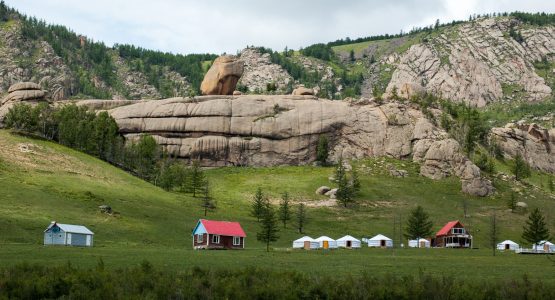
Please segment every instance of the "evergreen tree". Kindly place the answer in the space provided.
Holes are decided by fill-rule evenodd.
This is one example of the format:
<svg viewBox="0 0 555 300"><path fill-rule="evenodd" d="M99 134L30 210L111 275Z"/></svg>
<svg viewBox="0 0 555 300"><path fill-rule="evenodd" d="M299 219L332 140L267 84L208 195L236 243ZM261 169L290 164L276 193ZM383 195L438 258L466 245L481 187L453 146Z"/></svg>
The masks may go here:
<svg viewBox="0 0 555 300"><path fill-rule="evenodd" d="M546 224L544 217L541 212L537 207L530 213L529 218L526 222L526 224L523 229L522 238L526 241L535 245L539 243L540 241L547 240L549 236L549 231Z"/></svg>
<svg viewBox="0 0 555 300"><path fill-rule="evenodd" d="M344 167L342 158L340 158L337 166L335 172L335 179L338 184L338 188L336 193L336 197L339 204L344 205L342 206L347 207L349 203L353 202L353 192L351 184L350 184Z"/></svg>
<svg viewBox="0 0 555 300"><path fill-rule="evenodd" d="M490 223L490 230L489 234L490 240L490 246L492 247L493 255L494 256L496 255L496 251L498 238L499 234L499 227L497 223L497 220L495 212L494 212L491 218Z"/></svg>
<svg viewBox="0 0 555 300"><path fill-rule="evenodd" d="M510 197L507 203L509 210L510 208L512 213L513 212L516 210L517 206L517 201L515 193L513 192Z"/></svg>
<svg viewBox="0 0 555 300"><path fill-rule="evenodd" d="M317 148L317 161L324 165L326 164L328 157L329 150L328 139L326 135L321 135L319 138L319 142Z"/></svg>
<svg viewBox="0 0 555 300"><path fill-rule="evenodd" d="M520 154L517 154L515 158L511 167L512 172L515 176L516 180L520 181L530 176L531 175L531 171L530 167Z"/></svg>
<svg viewBox="0 0 555 300"><path fill-rule="evenodd" d="M193 197L196 197L196 193L201 190L205 184L206 178L204 173L200 165L200 161L198 160L194 160L192 165L191 172L191 188L193 195Z"/></svg>
<svg viewBox="0 0 555 300"><path fill-rule="evenodd" d="M409 239L415 239L424 238L432 235L432 231L433 223L430 221L429 216L419 204L415 209L411 210L410 216L407 221L406 232L405 236Z"/></svg>
<svg viewBox="0 0 555 300"><path fill-rule="evenodd" d="M351 183L353 194L353 195L357 195L360 191L361 185L359 176L358 172L358 168L355 166L352 167L351 176Z"/></svg>
<svg viewBox="0 0 555 300"><path fill-rule="evenodd" d="M209 182L205 179L204 184L202 190L203 191L203 195L201 207L204 209L204 216L207 216L207 211L216 209L216 206L211 196L210 191Z"/></svg>
<svg viewBox="0 0 555 300"><path fill-rule="evenodd" d="M304 204L302 203L300 204L299 204L296 216L298 232L301 234L302 234L308 220L306 213L306 209Z"/></svg>
<svg viewBox="0 0 555 300"><path fill-rule="evenodd" d="M265 207L264 208L265 202L265 198L262 190L259 186L253 198L253 200L251 206L251 216L256 217L259 222L263 216Z"/></svg>
<svg viewBox="0 0 555 300"><path fill-rule="evenodd" d="M268 253L269 251L270 243L277 241L279 238L278 232L279 234L278 222L273 208L267 200L263 207L263 213L260 225L261 226L260 230L257 234L257 239L258 241L266 243L266 249Z"/></svg>
<svg viewBox="0 0 555 300"><path fill-rule="evenodd" d="M355 55L355 53L353 49L351 49L349 55L350 61L353 62L356 60Z"/></svg>
<svg viewBox="0 0 555 300"><path fill-rule="evenodd" d="M549 177L548 180L548 188L551 193L553 193L555 190L555 185L554 181L552 177Z"/></svg>
<svg viewBox="0 0 555 300"><path fill-rule="evenodd" d="M280 202L279 211L279 219L283 224L284 228L286 228L287 224L287 223L291 218L291 210L289 200L289 194L285 191L282 195L282 201Z"/></svg>

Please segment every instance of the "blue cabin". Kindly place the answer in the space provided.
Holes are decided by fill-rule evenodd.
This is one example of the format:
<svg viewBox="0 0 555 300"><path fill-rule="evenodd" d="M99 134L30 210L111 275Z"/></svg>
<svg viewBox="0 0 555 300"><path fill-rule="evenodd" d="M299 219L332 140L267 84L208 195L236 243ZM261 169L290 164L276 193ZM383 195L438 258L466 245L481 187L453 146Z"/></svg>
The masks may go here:
<svg viewBox="0 0 555 300"><path fill-rule="evenodd" d="M61 224L53 221L44 232L44 245L65 245L69 246L92 247L93 245L93 239L94 233L84 226L77 225Z"/></svg>

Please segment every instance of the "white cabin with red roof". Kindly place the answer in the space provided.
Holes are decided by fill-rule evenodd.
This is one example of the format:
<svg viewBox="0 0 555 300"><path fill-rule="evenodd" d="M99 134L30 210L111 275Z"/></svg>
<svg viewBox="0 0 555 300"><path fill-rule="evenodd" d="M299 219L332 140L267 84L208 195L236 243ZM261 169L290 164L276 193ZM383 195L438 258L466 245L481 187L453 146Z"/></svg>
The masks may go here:
<svg viewBox="0 0 555 300"><path fill-rule="evenodd" d="M436 236L432 239L432 243L433 247L448 248L472 248L472 237L469 233L465 228L463 224L457 220L449 222L442 228L437 232Z"/></svg>
<svg viewBox="0 0 555 300"><path fill-rule="evenodd" d="M200 219L193 231L193 249L244 249L246 235L239 222L235 222L217 221Z"/></svg>

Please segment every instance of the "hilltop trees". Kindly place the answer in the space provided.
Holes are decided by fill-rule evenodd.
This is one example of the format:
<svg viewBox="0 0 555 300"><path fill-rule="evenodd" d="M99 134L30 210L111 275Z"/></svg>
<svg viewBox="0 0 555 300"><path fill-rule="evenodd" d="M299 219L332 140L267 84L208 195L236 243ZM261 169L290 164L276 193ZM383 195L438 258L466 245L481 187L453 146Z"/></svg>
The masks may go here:
<svg viewBox="0 0 555 300"><path fill-rule="evenodd" d="M305 205L306 204L300 203L298 207L297 213L296 216L297 226L298 232L302 234L303 232L304 227L305 227L307 222L307 218Z"/></svg>
<svg viewBox="0 0 555 300"><path fill-rule="evenodd" d="M259 187L258 187L254 196L253 199L251 206L251 216L255 217L259 223L262 217L263 217L265 208L265 198L261 188Z"/></svg>
<svg viewBox="0 0 555 300"><path fill-rule="evenodd" d="M197 197L196 196L197 191L201 191L206 184L207 184L205 175L201 167L200 166L200 161L198 160L194 160L192 164L191 173L191 182L190 187L193 194L193 197Z"/></svg>
<svg viewBox="0 0 555 300"><path fill-rule="evenodd" d="M346 169L343 163L343 159L340 158L336 167L334 177L338 185L336 196L338 203L346 207L350 204L355 202L354 198L360 190L361 186L358 174L355 166L351 169L350 179L347 173Z"/></svg>
<svg viewBox="0 0 555 300"><path fill-rule="evenodd" d="M407 221L406 230L405 228L406 233L405 236L409 239L417 239L430 236L432 235L432 230L433 224L429 218L429 216L419 204L417 207L410 211L410 215Z"/></svg>
<svg viewBox="0 0 555 300"><path fill-rule="evenodd" d="M545 219L540 210L537 208L530 213L529 218L526 222L525 226L523 227L523 231L522 238L526 241L535 245L544 240L547 240L549 236L549 231L546 224Z"/></svg>
<svg viewBox="0 0 555 300"><path fill-rule="evenodd" d="M212 210L216 209L216 205L213 200L210 193L209 183L207 181L202 190L203 192L202 202L201 206L204 210L204 216L207 216L207 211Z"/></svg>

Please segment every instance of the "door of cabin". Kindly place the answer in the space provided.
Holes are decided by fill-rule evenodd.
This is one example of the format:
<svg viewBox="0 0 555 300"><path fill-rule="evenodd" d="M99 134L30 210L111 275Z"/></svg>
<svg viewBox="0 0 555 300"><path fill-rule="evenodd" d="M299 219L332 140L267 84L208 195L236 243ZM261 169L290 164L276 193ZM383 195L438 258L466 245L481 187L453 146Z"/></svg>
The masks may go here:
<svg viewBox="0 0 555 300"><path fill-rule="evenodd" d="M304 244L304 249L306 250L310 250L311 248L311 242L309 241L305 241Z"/></svg>
<svg viewBox="0 0 555 300"><path fill-rule="evenodd" d="M510 250L510 245L509 244L505 244L505 250Z"/></svg>
<svg viewBox="0 0 555 300"><path fill-rule="evenodd" d="M420 248L426 248L426 242L424 241L420 241Z"/></svg>
<svg viewBox="0 0 555 300"><path fill-rule="evenodd" d="M352 241L347 241L346 244L347 249L348 248L352 248Z"/></svg>
<svg viewBox="0 0 555 300"><path fill-rule="evenodd" d="M385 240L381 240L380 242L380 246L382 247L386 247L386 241Z"/></svg>
<svg viewBox="0 0 555 300"><path fill-rule="evenodd" d="M323 248L325 249L329 249L329 242L327 241L323 241Z"/></svg>

